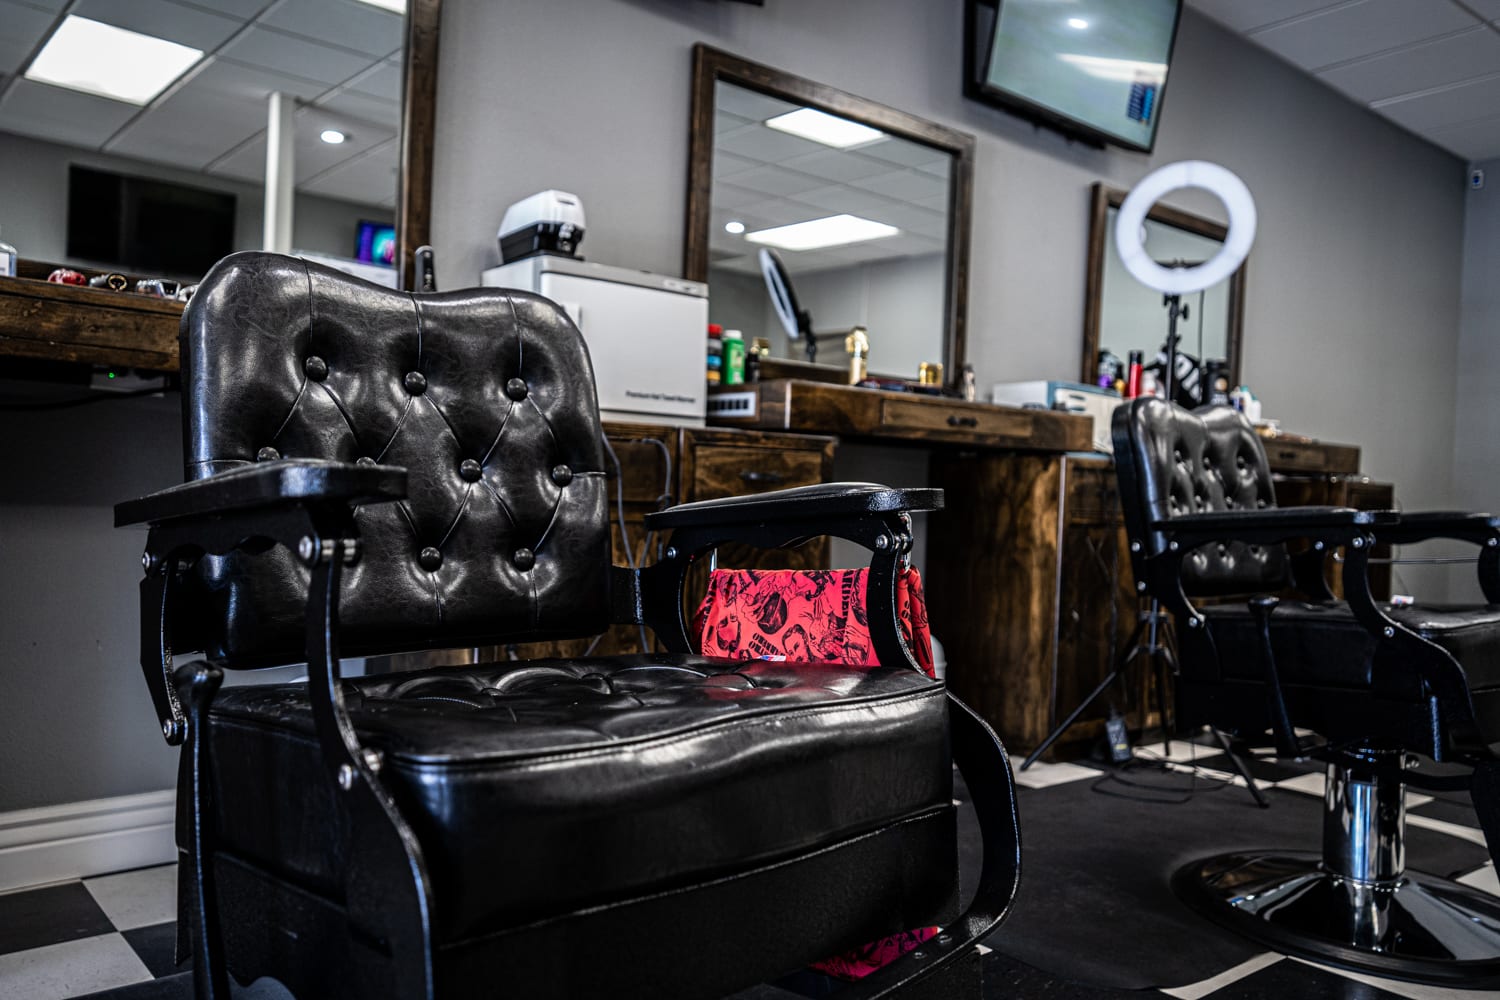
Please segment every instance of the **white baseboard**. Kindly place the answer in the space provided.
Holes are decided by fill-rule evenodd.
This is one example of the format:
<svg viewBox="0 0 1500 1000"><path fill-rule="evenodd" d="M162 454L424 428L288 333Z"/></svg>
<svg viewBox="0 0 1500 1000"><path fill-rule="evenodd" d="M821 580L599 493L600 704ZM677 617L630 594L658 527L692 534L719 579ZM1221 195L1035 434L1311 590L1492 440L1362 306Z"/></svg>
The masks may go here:
<svg viewBox="0 0 1500 1000"><path fill-rule="evenodd" d="M22 887L79 878L166 863L176 859L174 833L175 791L167 790L0 813L0 892Z"/></svg>

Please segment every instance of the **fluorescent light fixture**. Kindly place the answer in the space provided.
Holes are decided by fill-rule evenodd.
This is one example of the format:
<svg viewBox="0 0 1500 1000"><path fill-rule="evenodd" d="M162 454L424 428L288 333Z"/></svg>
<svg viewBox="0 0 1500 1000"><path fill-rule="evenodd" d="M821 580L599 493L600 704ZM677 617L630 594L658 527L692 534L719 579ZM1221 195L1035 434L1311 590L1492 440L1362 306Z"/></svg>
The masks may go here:
<svg viewBox="0 0 1500 1000"><path fill-rule="evenodd" d="M744 223L738 220L730 221L725 224L725 231L733 235L739 235L745 233L746 227Z"/></svg>
<svg viewBox="0 0 1500 1000"><path fill-rule="evenodd" d="M348 137L345 132L332 128L323 130L320 134L320 138L323 142L336 145L345 142Z"/></svg>
<svg viewBox="0 0 1500 1000"><path fill-rule="evenodd" d="M137 105L148 103L204 56L201 50L70 14L50 37L25 73L25 78Z"/></svg>
<svg viewBox="0 0 1500 1000"><path fill-rule="evenodd" d="M407 0L358 0L368 5L403 15L407 12Z"/></svg>
<svg viewBox="0 0 1500 1000"><path fill-rule="evenodd" d="M884 132L852 121L811 108L803 108L765 120L765 126L836 148L848 148L873 142L887 137Z"/></svg>
<svg viewBox="0 0 1500 1000"><path fill-rule="evenodd" d="M1083 30L1089 28L1089 23L1086 19L1078 17L1069 17L1066 22L1069 27L1079 30Z"/></svg>
<svg viewBox="0 0 1500 1000"><path fill-rule="evenodd" d="M848 214L832 216L759 231L747 234L745 238L750 241L790 251L802 251L856 243L893 236L901 231L895 227Z"/></svg>
<svg viewBox="0 0 1500 1000"><path fill-rule="evenodd" d="M1163 63L1072 54L1059 54L1057 58L1098 79L1116 82L1154 84L1159 85L1165 81L1167 74L1167 65Z"/></svg>

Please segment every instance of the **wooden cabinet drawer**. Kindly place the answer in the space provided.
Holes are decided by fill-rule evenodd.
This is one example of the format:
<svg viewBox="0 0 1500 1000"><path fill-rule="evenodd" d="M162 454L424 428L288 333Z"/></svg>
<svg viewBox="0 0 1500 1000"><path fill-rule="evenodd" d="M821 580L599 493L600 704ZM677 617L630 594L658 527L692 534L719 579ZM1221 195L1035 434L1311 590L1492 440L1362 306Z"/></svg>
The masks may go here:
<svg viewBox="0 0 1500 1000"><path fill-rule="evenodd" d="M1263 442L1269 464L1273 472L1292 473L1354 474L1359 471L1360 449L1356 446L1315 442L1283 441L1272 438Z"/></svg>
<svg viewBox="0 0 1500 1000"><path fill-rule="evenodd" d="M710 445L696 447L690 500L702 500L816 484L823 480L824 454L822 450L719 446Z"/></svg>
<svg viewBox="0 0 1500 1000"><path fill-rule="evenodd" d="M1112 463L1101 459L1086 459L1076 460L1069 458L1066 465L1067 477L1066 482L1065 515L1067 524L1116 524L1121 522L1122 514L1118 496L1117 480Z"/></svg>
<svg viewBox="0 0 1500 1000"><path fill-rule="evenodd" d="M920 400L886 399L881 400L880 427L885 430L895 431L949 432L965 436L981 435L1024 436L1029 433L1032 423L1031 416L1023 410L1010 410L986 406L941 405L928 397Z"/></svg>

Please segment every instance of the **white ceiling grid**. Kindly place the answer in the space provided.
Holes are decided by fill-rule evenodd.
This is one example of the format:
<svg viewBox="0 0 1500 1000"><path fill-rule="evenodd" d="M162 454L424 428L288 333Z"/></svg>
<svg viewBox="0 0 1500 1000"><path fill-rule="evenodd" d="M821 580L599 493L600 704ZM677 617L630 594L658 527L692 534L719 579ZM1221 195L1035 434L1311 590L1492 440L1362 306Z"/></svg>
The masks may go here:
<svg viewBox="0 0 1500 1000"><path fill-rule="evenodd" d="M1187 0L1191 6L1406 129L1471 162L1500 157L1500 0Z"/></svg>
<svg viewBox="0 0 1500 1000"><path fill-rule="evenodd" d="M725 231L725 223L739 220L748 232L846 213L895 226L902 232L890 237L818 250L782 253L796 275L857 263L944 252L946 248L949 165L948 153L893 137L843 151L767 127L764 120L795 109L799 106L740 88L719 85L716 98L710 249L713 266L758 275L758 245Z"/></svg>
<svg viewBox="0 0 1500 1000"><path fill-rule="evenodd" d="M296 186L299 191L394 209L399 152L397 143L404 29L402 16L349 0L0 0L0 130L254 183L264 182L267 95L277 91L297 96ZM144 108L26 80L18 74L61 19L70 13L202 49L206 58ZM319 141L319 133L329 127L345 132L349 140L336 146Z"/></svg>

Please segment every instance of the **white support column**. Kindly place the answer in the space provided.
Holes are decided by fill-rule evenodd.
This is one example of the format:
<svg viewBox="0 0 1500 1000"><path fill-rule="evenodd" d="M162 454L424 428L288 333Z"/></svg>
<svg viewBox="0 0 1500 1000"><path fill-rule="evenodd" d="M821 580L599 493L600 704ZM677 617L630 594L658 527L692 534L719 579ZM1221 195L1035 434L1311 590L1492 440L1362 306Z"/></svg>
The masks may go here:
<svg viewBox="0 0 1500 1000"><path fill-rule="evenodd" d="M295 98L289 94L274 92L268 98L267 148L264 193L264 221L263 250L279 253L290 253L292 246L293 204L295 181L295 145L294 124Z"/></svg>

